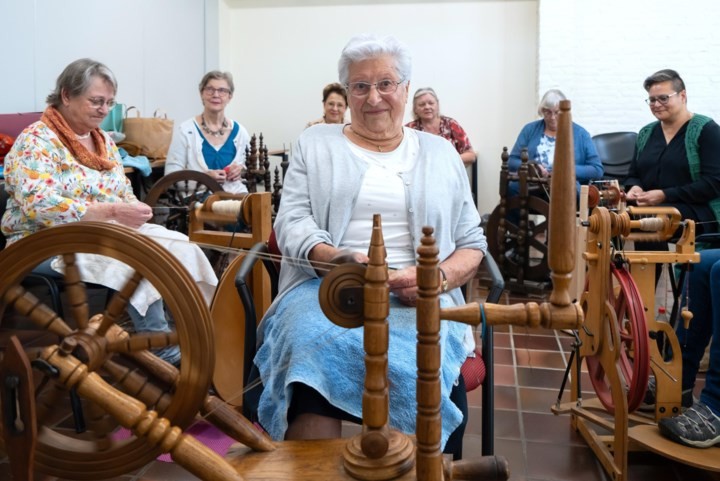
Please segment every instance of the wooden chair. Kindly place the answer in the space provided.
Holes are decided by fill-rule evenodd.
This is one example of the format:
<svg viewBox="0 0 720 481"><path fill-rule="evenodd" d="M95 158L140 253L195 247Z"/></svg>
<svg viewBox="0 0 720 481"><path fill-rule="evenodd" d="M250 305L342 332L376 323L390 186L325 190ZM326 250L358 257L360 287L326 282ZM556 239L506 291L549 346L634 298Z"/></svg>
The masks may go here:
<svg viewBox="0 0 720 481"><path fill-rule="evenodd" d="M262 262L271 280L271 295L273 299L277 296L280 252L273 231L268 242L259 243L252 247L243 260L236 274L235 285L243 306L245 317L245 335L243 369L243 385L248 387L256 349L257 338L256 329L259 319L250 281L253 271L258 262ZM482 384L482 455L492 455L494 451L494 410L493 341L492 326L484 325L481 347L475 351L475 357L469 357L462 366L461 370L468 393ZM486 303L498 303L504 289L504 280L492 255L488 254L484 258L479 269L488 272L491 280ZM472 297L472 281L465 288L465 297L469 302ZM246 409L247 403L244 399L243 404L245 417L252 418L252 414ZM459 457L463 456L461 451Z"/></svg>

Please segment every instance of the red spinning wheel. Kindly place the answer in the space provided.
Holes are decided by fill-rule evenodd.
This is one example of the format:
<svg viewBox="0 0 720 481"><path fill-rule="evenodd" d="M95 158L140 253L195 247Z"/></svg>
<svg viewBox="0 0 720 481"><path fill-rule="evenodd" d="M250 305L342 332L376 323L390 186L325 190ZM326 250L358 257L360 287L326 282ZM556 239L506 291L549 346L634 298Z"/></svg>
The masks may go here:
<svg viewBox="0 0 720 481"><path fill-rule="evenodd" d="M627 388L628 412L634 412L641 403L647 389L650 368L649 363L650 358L648 337L643 302L636 285L628 270L611 265L610 275L611 285L608 307L613 310L607 314L616 325L618 330L610 334L612 338L619 337L613 344L619 347L617 362L620 375ZM614 413L614 405L605 370L601 364L599 356L588 356L586 360L591 381L600 401L610 413Z"/></svg>

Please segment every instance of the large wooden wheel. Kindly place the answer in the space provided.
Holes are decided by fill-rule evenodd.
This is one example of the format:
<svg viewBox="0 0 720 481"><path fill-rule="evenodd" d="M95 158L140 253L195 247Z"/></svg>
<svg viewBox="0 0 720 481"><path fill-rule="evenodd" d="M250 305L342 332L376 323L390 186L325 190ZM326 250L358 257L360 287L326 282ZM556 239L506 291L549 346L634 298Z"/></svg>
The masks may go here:
<svg viewBox="0 0 720 481"><path fill-rule="evenodd" d="M142 401L176 426L184 429L191 423L207 395L214 364L210 315L196 284L180 263L161 246L127 228L104 223L78 222L43 230L12 245L0 253L0 315L5 314L0 326L3 336L22 333L19 337L26 340L24 347L30 359L40 357L43 346L56 345L82 362L87 368L113 384L114 388ZM146 464L160 454L161 448L146 439L127 432L120 439L118 425L99 407L107 396L99 390L80 399L88 432L76 434L66 406L79 398L49 373L51 367L42 372L35 368L38 430L36 469L47 474L72 479L104 479L121 475ZM102 313L95 316L88 306L88 294L74 263L79 253L100 254L125 263L134 273L121 290L114 294ZM148 281L159 291L175 323L175 331L170 334L152 335L126 334L116 324L127 308L127 302L138 281ZM54 256L62 256L67 266L63 282L70 306L67 318L62 318L20 286L21 280L36 266ZM179 344L183 361L178 372L149 353L148 349ZM34 331L18 331L13 322L34 326Z"/></svg>
<svg viewBox="0 0 720 481"><path fill-rule="evenodd" d="M182 170L167 175L158 180L146 195L144 202L154 208L154 214L152 222L162 225L172 230L188 234L189 218L189 207L196 201L202 202L212 193L222 191L222 186L210 176L202 172L191 170Z"/></svg>
<svg viewBox="0 0 720 481"><path fill-rule="evenodd" d="M607 325L607 335L619 349L616 355L619 371L627 388L628 412L632 412L638 408L643 400L647 388L650 369L650 353L643 301L637 286L629 272L625 269L610 265L611 282L609 292L610 298L608 302L607 321L615 325ZM600 356L587 356L586 360L590 378L599 400L610 413L614 413L615 409L610 387L605 371L600 362Z"/></svg>
<svg viewBox="0 0 720 481"><path fill-rule="evenodd" d="M533 217L537 222L528 222L527 228L522 228L519 213L517 221L513 221L506 214L512 210L520 211L521 203L521 198L517 196L509 199L505 208L504 232L500 232L501 206L497 206L489 217L485 231L490 252L498 262L505 277L541 282L548 280L550 271L548 265L547 235L549 211L549 204L541 198L534 196L528 196L527 204L528 215Z"/></svg>

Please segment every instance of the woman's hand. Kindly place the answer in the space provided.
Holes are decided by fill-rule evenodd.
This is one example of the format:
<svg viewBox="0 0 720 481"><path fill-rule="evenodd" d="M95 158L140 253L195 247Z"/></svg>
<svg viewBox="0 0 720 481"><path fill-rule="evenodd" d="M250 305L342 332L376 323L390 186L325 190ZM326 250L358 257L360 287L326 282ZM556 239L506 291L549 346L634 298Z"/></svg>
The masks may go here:
<svg viewBox="0 0 720 481"><path fill-rule="evenodd" d="M659 189L654 189L646 192L642 192L636 195L636 201L638 206L653 206L658 205L665 201L665 195L663 191Z"/></svg>
<svg viewBox="0 0 720 481"><path fill-rule="evenodd" d="M227 174L224 169L221 169L217 170L208 170L207 173L208 175L222 185L228 178Z"/></svg>
<svg viewBox="0 0 720 481"><path fill-rule="evenodd" d="M223 169L226 174L227 181L231 181L240 180L245 169L243 165L236 163L231 163Z"/></svg>
<svg viewBox="0 0 720 481"><path fill-rule="evenodd" d="M109 222L113 221L129 227L137 229L153 217L152 207L142 202L124 202L112 203L104 202L102 203L92 203L88 204L87 209L81 220L88 221L100 221Z"/></svg>
<svg viewBox="0 0 720 481"><path fill-rule="evenodd" d="M402 269L389 272L388 284L392 293L396 295L403 304L415 307L418 294L417 275L416 266L411 266Z"/></svg>
<svg viewBox="0 0 720 481"><path fill-rule="evenodd" d="M635 201L639 198L637 197L644 192L643 190L640 186L634 185L636 186L631 187L629 191L626 194L626 200L631 201Z"/></svg>

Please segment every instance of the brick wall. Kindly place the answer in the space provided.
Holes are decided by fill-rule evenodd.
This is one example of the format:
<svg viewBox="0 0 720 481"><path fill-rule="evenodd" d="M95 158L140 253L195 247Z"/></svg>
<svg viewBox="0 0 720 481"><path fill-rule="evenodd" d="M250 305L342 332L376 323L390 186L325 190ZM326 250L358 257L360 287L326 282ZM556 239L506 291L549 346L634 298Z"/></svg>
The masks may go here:
<svg viewBox="0 0 720 481"><path fill-rule="evenodd" d="M573 103L573 119L593 135L613 131L635 131L654 119L643 99L648 96L641 85L647 76L661 68L673 68L679 72L686 84L689 110L720 119L720 3L713 0L689 0L685 2L666 0L538 0L538 100L548 88L560 88Z"/></svg>

